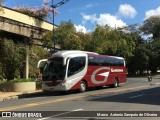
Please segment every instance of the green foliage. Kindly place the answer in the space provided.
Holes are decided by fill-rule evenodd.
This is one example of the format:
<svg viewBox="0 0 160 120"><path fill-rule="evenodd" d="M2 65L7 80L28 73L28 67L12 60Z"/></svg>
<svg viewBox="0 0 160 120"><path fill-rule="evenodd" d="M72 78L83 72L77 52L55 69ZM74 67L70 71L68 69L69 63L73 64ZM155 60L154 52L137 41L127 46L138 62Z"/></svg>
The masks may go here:
<svg viewBox="0 0 160 120"><path fill-rule="evenodd" d="M150 51L149 58L149 69L153 71L152 72L156 73L155 72L158 70L156 69L160 69L160 61L159 63L160 59L160 38L158 39L157 39L149 43L148 42L148 47Z"/></svg>
<svg viewBox="0 0 160 120"><path fill-rule="evenodd" d="M106 36L107 36L107 32L109 31L106 31L105 27L100 26L98 25L93 33L94 48L94 52L98 52L99 53L104 54L105 50L108 45L108 40Z"/></svg>
<svg viewBox="0 0 160 120"><path fill-rule="evenodd" d="M1 39L0 42L0 62L3 63L2 66L2 76L7 79L9 80L14 79L16 71L21 69L23 65L25 53L24 50L24 46L19 44L16 45L12 40L5 39Z"/></svg>
<svg viewBox="0 0 160 120"><path fill-rule="evenodd" d="M23 78L24 76L25 59L26 53L26 47L24 44L20 43L14 43L13 40L9 39L3 38L5 39L0 38L0 73L0 80L7 79L7 80L11 80L15 78ZM44 59L49 57L50 56L49 51L48 51L45 49L44 48L32 45L32 48L30 45L29 50L29 77L34 78L35 78L36 74L40 73L39 72L39 69L37 69L37 64L40 59ZM15 42L16 40L16 39L14 40Z"/></svg>
<svg viewBox="0 0 160 120"><path fill-rule="evenodd" d="M97 26L97 27L93 33L94 49L94 51L99 53L102 54L113 55L117 56L121 56L128 60L129 58L133 56L133 52L135 49L135 45L137 38L137 36L133 34L129 34L125 33L124 32L120 30L112 29L108 27Z"/></svg>
<svg viewBox="0 0 160 120"><path fill-rule="evenodd" d="M137 46L134 52L134 56L132 57L131 58L128 62L127 66L129 70L128 72L134 74L138 74L136 73L141 74L144 73L142 72L148 69L149 58L148 53L149 55L149 48L148 50L145 44L141 44Z"/></svg>
<svg viewBox="0 0 160 120"><path fill-rule="evenodd" d="M14 83L27 82L33 82L35 80L31 79L25 79L18 78L8 81L5 82L9 83Z"/></svg>
<svg viewBox="0 0 160 120"><path fill-rule="evenodd" d="M151 17L145 20L143 26L141 27L141 31L145 33L144 34L148 35L152 34L153 35L153 39L158 38L160 37L160 16L154 16L152 17Z"/></svg>
<svg viewBox="0 0 160 120"><path fill-rule="evenodd" d="M73 22L72 24L70 20L69 22L61 22L61 25L56 29L55 30L55 36L56 42L60 47L63 50L82 50L82 42L80 38L76 35L76 30L73 24ZM46 32L46 33L43 38L42 42L44 47L50 48L53 47L53 32L49 31L51 32Z"/></svg>
<svg viewBox="0 0 160 120"><path fill-rule="evenodd" d="M36 81L36 89L39 90L42 88L42 81Z"/></svg>
<svg viewBox="0 0 160 120"><path fill-rule="evenodd" d="M48 51L45 49L41 47L33 46L30 48L30 52L29 67L29 74L30 72L29 76L32 78L35 78L36 74L40 73L39 72L39 69L37 69L37 64L39 60L48 58L50 55L49 51Z"/></svg>
<svg viewBox="0 0 160 120"><path fill-rule="evenodd" d="M93 40L92 33L85 33L87 34L81 33L76 33L77 36L81 39L82 43L82 50L86 51L90 51L93 52L94 50L94 40L93 42L92 38Z"/></svg>
<svg viewBox="0 0 160 120"><path fill-rule="evenodd" d="M76 30L72 22L70 21L68 22L61 22L61 24L56 30L56 37L57 43L61 46L59 47L63 50L81 50L82 48L82 42L80 38L76 35Z"/></svg>
<svg viewBox="0 0 160 120"><path fill-rule="evenodd" d="M93 32L91 33L83 34L85 33L76 33L75 28L73 24L71 21L67 22L62 22L60 26L56 29L56 38L57 42L62 50L71 50L75 49L87 51L96 52L100 54L124 57L126 61L128 72L132 74L142 74L143 72L144 71L149 69L153 72L160 68L160 50L159 52L160 47L159 38L160 40L159 33L160 29L159 28L159 17L154 17L144 21L144 25L139 29L137 29L137 25L138 27L140 26L136 24L123 28L113 29L108 26L101 26L97 25L97 26ZM53 35L51 32L47 32L44 38L44 45L49 46L53 44ZM142 39L140 32L146 34L153 34L153 43L152 41L148 43Z"/></svg>
<svg viewBox="0 0 160 120"><path fill-rule="evenodd" d="M149 67L148 67L154 74L159 68L160 70L160 50L159 52L160 46L160 16L154 16L152 17L151 17L145 20L143 26L141 28L141 32L145 34L143 35L153 35L153 36L150 40L150 37L148 40L147 47L149 50L150 51L148 55L149 57L149 64L148 62L149 66L148 64Z"/></svg>
<svg viewBox="0 0 160 120"><path fill-rule="evenodd" d="M43 46L49 49L49 48L53 47L53 32L49 31L47 31L43 37L44 38L40 41L43 43Z"/></svg>

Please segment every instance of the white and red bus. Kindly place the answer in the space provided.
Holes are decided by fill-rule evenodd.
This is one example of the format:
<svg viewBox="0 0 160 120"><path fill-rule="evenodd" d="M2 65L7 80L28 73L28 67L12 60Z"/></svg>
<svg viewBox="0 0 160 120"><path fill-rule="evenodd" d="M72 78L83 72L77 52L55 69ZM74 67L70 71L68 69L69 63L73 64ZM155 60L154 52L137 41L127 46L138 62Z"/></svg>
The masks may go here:
<svg viewBox="0 0 160 120"><path fill-rule="evenodd" d="M42 60L39 61L38 65L38 67L41 61L46 61L46 65L42 68L41 66L42 76L42 90L45 91L59 91L80 90L80 92L84 92L87 88L91 87L108 86L116 87L120 84L126 82L127 82L127 75L125 62L124 58L104 55L100 55L96 53L81 51L71 51L67 50L69 51L60 51L56 53L53 54L50 58Z"/></svg>

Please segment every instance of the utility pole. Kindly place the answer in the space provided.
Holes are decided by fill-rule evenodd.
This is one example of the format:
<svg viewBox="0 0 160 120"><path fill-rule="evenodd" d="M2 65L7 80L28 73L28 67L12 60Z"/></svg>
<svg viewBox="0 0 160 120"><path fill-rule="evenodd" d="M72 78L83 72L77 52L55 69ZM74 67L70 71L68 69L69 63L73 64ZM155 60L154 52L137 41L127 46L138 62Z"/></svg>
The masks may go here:
<svg viewBox="0 0 160 120"><path fill-rule="evenodd" d="M51 6L53 9L54 10L56 8L64 4L70 0L62 0L61 2L54 4L53 0L52 1L52 5ZM55 35L54 24L55 20L54 22L54 17L55 15L53 10L53 37L54 47L54 54L56 51L56 40Z"/></svg>

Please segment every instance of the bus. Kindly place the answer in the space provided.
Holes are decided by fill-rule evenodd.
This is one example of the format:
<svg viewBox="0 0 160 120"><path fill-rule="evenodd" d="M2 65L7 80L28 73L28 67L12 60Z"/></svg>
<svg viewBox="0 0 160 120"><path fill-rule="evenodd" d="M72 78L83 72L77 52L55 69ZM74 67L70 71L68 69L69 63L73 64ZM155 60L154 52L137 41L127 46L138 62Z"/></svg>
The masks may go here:
<svg viewBox="0 0 160 120"><path fill-rule="evenodd" d="M79 90L80 92L84 92L90 87L100 87L105 86L118 87L120 83L121 84L127 82L127 77L126 66L124 58L120 57L104 55L100 55L96 53L83 51L69 50L65 50L67 51L60 51L51 55L48 59L44 59L39 61L38 64L38 68L42 61L46 61L44 67L40 67L40 69L42 76L42 90L45 92L58 91L62 91Z"/></svg>

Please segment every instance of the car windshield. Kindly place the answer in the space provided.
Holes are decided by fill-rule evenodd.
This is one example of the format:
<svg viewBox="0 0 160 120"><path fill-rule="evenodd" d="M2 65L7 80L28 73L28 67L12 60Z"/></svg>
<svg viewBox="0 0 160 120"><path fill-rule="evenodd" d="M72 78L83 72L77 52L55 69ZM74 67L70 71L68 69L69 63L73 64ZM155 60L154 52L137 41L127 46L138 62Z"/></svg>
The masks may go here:
<svg viewBox="0 0 160 120"><path fill-rule="evenodd" d="M52 59L48 61L45 66L43 72L43 80L49 81L54 80L63 80L65 76L65 66L63 64L63 59Z"/></svg>

